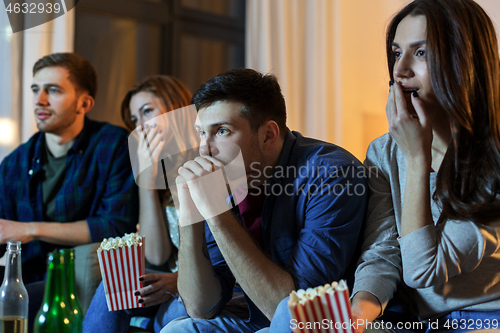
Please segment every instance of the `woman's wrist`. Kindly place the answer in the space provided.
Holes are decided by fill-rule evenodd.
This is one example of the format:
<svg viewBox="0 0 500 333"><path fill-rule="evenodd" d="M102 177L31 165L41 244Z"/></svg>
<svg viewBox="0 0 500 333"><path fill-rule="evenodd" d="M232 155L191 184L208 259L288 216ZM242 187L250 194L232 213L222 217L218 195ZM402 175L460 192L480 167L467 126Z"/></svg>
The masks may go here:
<svg viewBox="0 0 500 333"><path fill-rule="evenodd" d="M354 296L352 300L352 309L353 319L357 326L355 330L358 333L363 332L369 322L371 322L381 315L382 311L382 306L378 298L369 292L365 291L358 291Z"/></svg>
<svg viewBox="0 0 500 333"><path fill-rule="evenodd" d="M376 296L369 292L365 291L358 291L354 296L352 301L353 309L357 310L358 314L363 314L364 319L369 319L369 321L372 321L382 314L382 307L380 302Z"/></svg>
<svg viewBox="0 0 500 333"><path fill-rule="evenodd" d="M407 173L411 173L412 175L419 174L424 175L428 175L431 171L431 159L423 156L419 156L421 157L407 158L406 163L406 167Z"/></svg>

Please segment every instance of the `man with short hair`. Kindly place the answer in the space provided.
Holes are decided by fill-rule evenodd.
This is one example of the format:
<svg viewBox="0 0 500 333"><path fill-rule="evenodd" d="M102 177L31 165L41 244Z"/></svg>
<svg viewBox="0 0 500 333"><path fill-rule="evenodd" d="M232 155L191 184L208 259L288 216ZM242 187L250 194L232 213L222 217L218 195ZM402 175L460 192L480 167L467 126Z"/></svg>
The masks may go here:
<svg viewBox="0 0 500 333"><path fill-rule="evenodd" d="M319 286L343 278L353 258L367 203L367 184L363 166L354 156L338 146L306 137L287 129L285 103L276 78L248 69L238 69L221 74L204 83L192 98L198 112L196 127L201 137L200 157L181 166L177 180L180 211L180 236L178 288L189 317L178 319L167 325L161 332L254 332L269 325L279 304L292 290ZM248 195L243 199L234 188L229 199L223 196L225 186L212 181L206 182L207 177L214 179L215 173L229 165L236 155L233 146L239 146L243 158L248 185ZM228 308L236 280L241 287L250 313L245 317ZM227 200L239 204L232 209L222 213L218 204ZM195 223L198 212L206 219L205 223Z"/></svg>
<svg viewBox="0 0 500 333"><path fill-rule="evenodd" d="M69 247L99 241L106 237L112 237L135 231L138 214L138 192L133 178L128 151L127 131L116 126L88 119L85 114L93 107L97 84L95 71L89 61L74 53L55 53L39 59L34 66L32 84L34 113L39 131L2 161L0 168L0 244L16 240L22 242L22 271L25 284L43 280L46 269L46 254L58 247ZM2 245L0 255L4 253L6 245Z"/></svg>

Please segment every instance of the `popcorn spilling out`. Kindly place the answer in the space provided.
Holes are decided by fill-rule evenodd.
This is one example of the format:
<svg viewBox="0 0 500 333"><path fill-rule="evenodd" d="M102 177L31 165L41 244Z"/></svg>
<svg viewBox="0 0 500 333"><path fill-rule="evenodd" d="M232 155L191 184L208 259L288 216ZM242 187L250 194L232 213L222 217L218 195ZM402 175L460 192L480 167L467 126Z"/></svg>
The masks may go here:
<svg viewBox="0 0 500 333"><path fill-rule="evenodd" d="M142 236L135 235L134 233L128 233L130 234L126 234L122 237L110 238L106 238L102 241L100 246L98 250L101 251L105 250L116 249L120 247L136 245L137 246L142 245Z"/></svg>
<svg viewBox="0 0 500 333"><path fill-rule="evenodd" d="M305 290L301 289L296 292L292 291L289 298L288 305L292 318L293 328L295 332L340 332L350 333L355 331L351 327L352 319L348 287L343 279L339 283L335 282L314 288L309 288Z"/></svg>

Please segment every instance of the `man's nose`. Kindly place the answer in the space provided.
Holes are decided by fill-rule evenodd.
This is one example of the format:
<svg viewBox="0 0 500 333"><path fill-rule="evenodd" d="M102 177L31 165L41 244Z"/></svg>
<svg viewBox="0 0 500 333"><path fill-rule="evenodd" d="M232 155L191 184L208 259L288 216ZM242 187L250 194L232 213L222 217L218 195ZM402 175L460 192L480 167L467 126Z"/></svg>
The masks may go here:
<svg viewBox="0 0 500 333"><path fill-rule="evenodd" d="M216 156L219 154L219 150L213 142L209 142L205 141L201 143L199 151L201 156Z"/></svg>
<svg viewBox="0 0 500 333"><path fill-rule="evenodd" d="M47 106L48 104L48 97L45 91L41 90L39 93L34 96L35 102L36 105L43 106Z"/></svg>
<svg viewBox="0 0 500 333"><path fill-rule="evenodd" d="M199 152L201 156L210 156L210 149L207 142L205 141L206 142L201 142L201 143L200 147Z"/></svg>

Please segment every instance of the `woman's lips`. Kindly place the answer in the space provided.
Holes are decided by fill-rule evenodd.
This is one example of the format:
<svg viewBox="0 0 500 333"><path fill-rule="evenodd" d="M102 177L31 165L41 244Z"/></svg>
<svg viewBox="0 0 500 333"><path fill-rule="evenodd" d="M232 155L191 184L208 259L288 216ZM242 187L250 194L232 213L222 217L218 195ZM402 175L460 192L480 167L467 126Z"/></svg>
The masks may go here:
<svg viewBox="0 0 500 333"><path fill-rule="evenodd" d="M403 88L403 93L408 93L417 92L418 90L419 89L413 88L409 89L407 88Z"/></svg>
<svg viewBox="0 0 500 333"><path fill-rule="evenodd" d="M403 93L410 93L414 91L417 91L418 89L418 88L403 84L401 84L401 86Z"/></svg>

